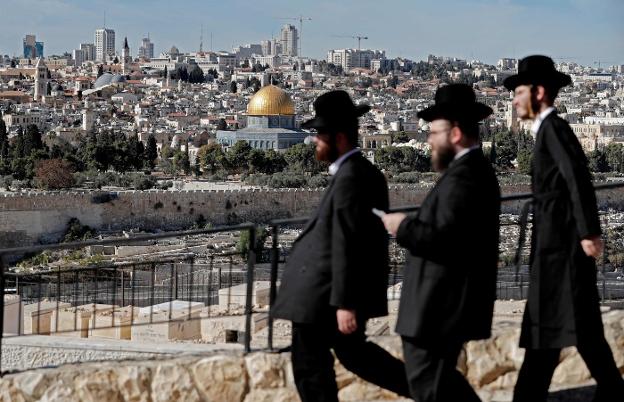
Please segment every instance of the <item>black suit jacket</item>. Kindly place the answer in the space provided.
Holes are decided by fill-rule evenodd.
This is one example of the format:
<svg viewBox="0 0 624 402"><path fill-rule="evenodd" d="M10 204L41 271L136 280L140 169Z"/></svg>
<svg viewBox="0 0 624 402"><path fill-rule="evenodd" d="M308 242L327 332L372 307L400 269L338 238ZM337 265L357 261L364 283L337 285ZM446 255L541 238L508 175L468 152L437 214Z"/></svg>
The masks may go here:
<svg viewBox="0 0 624 402"><path fill-rule="evenodd" d="M601 234L597 205L587 160L579 142L567 122L553 112L543 120L537 133L533 157L532 182L534 197L534 218L529 292L524 317L520 345L529 348L560 348L577 344L579 332L584 331L585 339L593 339L587 335L602 336L602 326L598 292L596 286L596 267L594 259L585 255L580 244L581 239Z"/></svg>
<svg viewBox="0 0 624 402"><path fill-rule="evenodd" d="M314 217L310 220L294 244L282 278L280 288L271 312L274 317L287 319L300 323L310 323L323 321L338 308L355 309L358 319L387 315L388 251L388 236L380 219L371 212L372 208L388 210L388 190L384 175L358 152L346 159L332 180L323 197Z"/></svg>
<svg viewBox="0 0 624 402"><path fill-rule="evenodd" d="M496 282L498 253L500 193L495 173L490 163L480 149L469 152L453 162L428 195L417 213L401 222L397 235L397 242L409 251L405 271L396 331L403 336L412 337L421 347L442 346L471 339L482 339L490 336L493 307L496 296Z"/></svg>

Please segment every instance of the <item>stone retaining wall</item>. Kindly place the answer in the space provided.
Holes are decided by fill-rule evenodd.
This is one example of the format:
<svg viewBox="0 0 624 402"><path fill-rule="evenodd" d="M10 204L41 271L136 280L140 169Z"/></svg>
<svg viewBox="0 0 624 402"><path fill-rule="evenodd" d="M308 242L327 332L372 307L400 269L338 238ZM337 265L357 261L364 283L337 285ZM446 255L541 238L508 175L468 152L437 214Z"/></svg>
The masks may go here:
<svg viewBox="0 0 624 402"><path fill-rule="evenodd" d="M285 189L281 190L189 191L148 191L104 192L41 192L8 194L0 195L0 243L5 247L55 241L62 235L70 218L77 218L84 224L101 230L119 230L135 228L146 230L173 230L187 228L199 221L209 222L216 226L235 224L247 221L262 223L272 219L309 216L318 203L324 189ZM413 205L421 202L426 190L420 187L407 186L403 187L391 186L390 191L391 206Z"/></svg>
<svg viewBox="0 0 624 402"><path fill-rule="evenodd" d="M28 371L4 376L0 382L0 401L36 401L141 401L145 402L186 401L286 402L298 400L293 381L289 354L253 353L245 356L238 352L224 352L210 356L190 356L171 359L136 361L89 363ZM484 401L509 401L523 357L523 350L518 348L518 325L500 321L491 339L468 343L458 361L458 367L477 390ZM340 401L398 400L397 396L361 380L336 363L336 370ZM552 389L577 387L589 383L590 374L573 347L562 351L561 362L553 378ZM624 372L624 311L616 310L603 315L606 336L620 370ZM400 340L397 336L375 337L376 342L399 358L401 353Z"/></svg>

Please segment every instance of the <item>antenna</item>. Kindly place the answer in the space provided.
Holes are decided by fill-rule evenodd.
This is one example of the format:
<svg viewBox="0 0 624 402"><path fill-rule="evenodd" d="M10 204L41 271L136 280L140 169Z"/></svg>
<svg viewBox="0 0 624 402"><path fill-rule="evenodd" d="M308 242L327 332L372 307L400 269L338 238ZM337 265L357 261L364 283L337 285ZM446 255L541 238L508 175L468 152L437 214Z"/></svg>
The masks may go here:
<svg viewBox="0 0 624 402"><path fill-rule="evenodd" d="M106 26L106 11L104 11L104 18L103 16L104 20L103 23L104 23L103 27L105 30Z"/></svg>
<svg viewBox="0 0 624 402"><path fill-rule="evenodd" d="M213 50L213 34L211 31L210 38L210 49L212 53Z"/></svg>

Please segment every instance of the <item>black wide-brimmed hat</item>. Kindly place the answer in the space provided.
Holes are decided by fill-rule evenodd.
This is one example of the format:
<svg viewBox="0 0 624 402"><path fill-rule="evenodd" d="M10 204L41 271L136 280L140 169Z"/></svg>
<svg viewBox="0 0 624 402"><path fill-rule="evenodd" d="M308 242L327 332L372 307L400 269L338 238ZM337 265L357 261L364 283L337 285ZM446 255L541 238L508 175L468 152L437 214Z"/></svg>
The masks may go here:
<svg viewBox="0 0 624 402"><path fill-rule="evenodd" d="M301 124L301 128L341 128L356 121L358 117L364 114L370 110L370 106L366 105L355 105L348 93L342 90L334 90L326 93L320 96L314 101L315 117Z"/></svg>
<svg viewBox="0 0 624 402"><path fill-rule="evenodd" d="M530 84L537 85L544 85L553 86L558 89L568 85L572 82L570 76L556 70L553 60L547 56L539 55L534 55L523 58L519 61L518 68L518 74L509 77L504 80L504 86L508 89L513 91L517 86Z"/></svg>
<svg viewBox="0 0 624 402"><path fill-rule="evenodd" d="M435 104L418 113L418 117L429 122L440 118L455 121L479 121L484 119L490 115L493 111L490 107L476 101L476 97L472 87L465 84L450 84L437 89L435 96Z"/></svg>

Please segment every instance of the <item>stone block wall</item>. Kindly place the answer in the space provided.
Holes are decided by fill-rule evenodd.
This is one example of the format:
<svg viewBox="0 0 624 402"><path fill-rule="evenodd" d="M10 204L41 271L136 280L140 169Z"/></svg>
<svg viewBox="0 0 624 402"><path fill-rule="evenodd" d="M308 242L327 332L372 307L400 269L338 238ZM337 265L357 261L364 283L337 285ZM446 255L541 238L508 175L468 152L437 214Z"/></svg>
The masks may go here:
<svg viewBox="0 0 624 402"><path fill-rule="evenodd" d="M196 191L133 191L109 193L95 192L47 192L8 194L0 197L0 244L4 247L18 246L58 240L65 230L68 221L72 218L78 218L82 224L101 230L121 230L135 228L146 230L175 230L187 228L202 219L216 226L236 224L248 221L260 223L279 218L302 217L310 215L320 200L324 189L283 189L274 190ZM390 187L391 206L413 205L421 202L425 193L423 189L414 187Z"/></svg>
<svg viewBox="0 0 624 402"><path fill-rule="evenodd" d="M248 221L262 223L278 218L304 217L313 213L325 189L264 189L259 190L207 191L145 191L103 192L41 192L6 194L0 196L0 247L8 247L55 241L62 235L70 218L77 218L84 224L100 230L121 230L135 228L147 230L175 230L187 228L202 219L216 226L236 224ZM389 194L391 207L411 206L420 204L431 187L422 185L390 185ZM600 209L624 207L624 188L598 192ZM508 186L501 189L503 194L531 191L530 186ZM516 214L522 202L510 202L503 205L503 212Z"/></svg>
<svg viewBox="0 0 624 402"><path fill-rule="evenodd" d="M225 352L221 351L210 356L188 356L164 359L74 364L7 375L0 379L0 400L5 401L124 401L220 401L250 402L271 401L297 401L289 354L255 352L247 355L235 351ZM458 361L458 369L467 377L484 402L509 401L523 357L523 350L518 348L519 329L515 326L500 325L489 340L471 342L466 345ZM335 366L340 401L361 401L404 400L392 393L365 382L346 370L337 361ZM577 389L591 384L590 374L574 347L562 351L561 361L553 377L551 391L559 389ZM620 370L624 372L624 310L615 310L603 315L606 336ZM372 338L392 354L401 358L400 340L396 335ZM568 393L572 400L588 400L585 396L579 397L574 390Z"/></svg>

